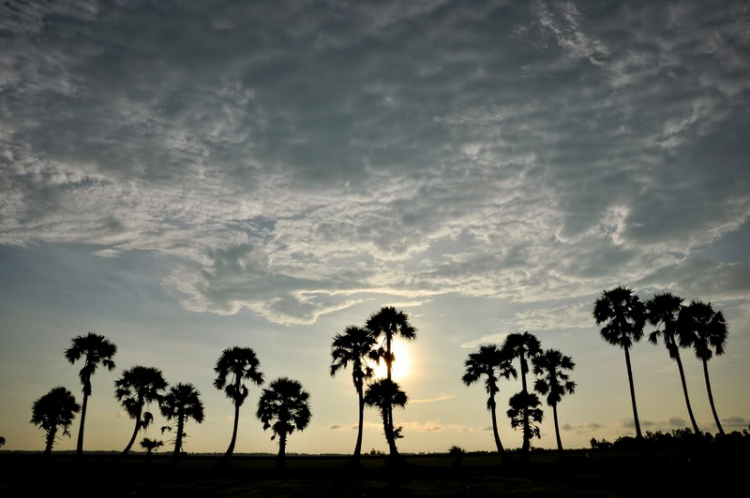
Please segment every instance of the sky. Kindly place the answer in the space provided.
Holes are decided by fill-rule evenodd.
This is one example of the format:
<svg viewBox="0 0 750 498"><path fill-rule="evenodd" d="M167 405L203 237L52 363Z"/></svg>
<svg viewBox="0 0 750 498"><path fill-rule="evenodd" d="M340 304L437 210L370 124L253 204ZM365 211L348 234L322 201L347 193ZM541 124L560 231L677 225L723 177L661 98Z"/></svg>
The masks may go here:
<svg viewBox="0 0 750 498"><path fill-rule="evenodd" d="M29 423L32 401L59 384L82 398L78 369L62 356L72 337L93 331L118 344L115 371L97 370L88 407L85 449L121 450L134 426L113 396L113 383L124 369L137 365L161 367L169 383L193 382L207 407L204 424L188 424L186 451L223 452L231 436L233 407L213 383L215 362L224 347L253 347L268 381L284 375L299 380L311 395L313 418L306 431L291 435L288 452L352 452L356 438L357 402L349 371L329 377L331 338L388 304L407 312L418 333L400 355L407 366L397 378L411 401L393 416L404 429L401 452L445 451L455 443L471 451L494 449L483 385L462 385L463 362L480 344L501 343L509 333L531 331L543 345L574 357L577 391L559 405L562 441L566 447L586 447L590 440L634 434L624 354L601 339L590 312L603 289L630 285L643 300L662 290L709 303L725 314L729 328L727 352L709 363L715 401L726 430L740 430L750 425L750 166L750 6L747 2L381 1L199 2L4 1L0 7L0 408L0 432L8 449L41 450L44 434ZM643 340L631 350L639 412L644 432L685 427L688 419L677 369L664 347ZM277 446L254 415L260 390L253 386L240 418L237 452L275 452ZM700 362L686 349L683 355L692 404L700 427L715 432ZM498 422L505 447L520 447L521 437L505 415L508 397L520 390L520 380L500 382ZM377 411L367 410L363 449L387 450ZM551 410L546 406L538 447L555 446ZM57 448L74 449L77 421ZM160 438L153 427L144 436Z"/></svg>

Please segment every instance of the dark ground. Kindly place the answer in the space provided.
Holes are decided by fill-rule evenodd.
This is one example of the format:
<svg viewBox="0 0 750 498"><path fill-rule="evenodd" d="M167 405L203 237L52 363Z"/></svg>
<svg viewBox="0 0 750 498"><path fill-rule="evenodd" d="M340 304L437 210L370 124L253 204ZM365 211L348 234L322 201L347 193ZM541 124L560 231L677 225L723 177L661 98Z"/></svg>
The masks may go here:
<svg viewBox="0 0 750 498"><path fill-rule="evenodd" d="M87 455L79 461L73 454L59 454L47 459L38 454L0 452L0 497L31 496L181 496L361 496L483 496L501 494L509 496L705 496L745 496L750 459L738 451L677 453L602 450L598 451L568 451L562 462L554 452L534 453L527 467L517 462L502 466L498 457L487 455L465 456L459 468L449 456L407 456L405 466L391 468L384 457L363 457L360 469L351 468L344 457L288 457L285 471L276 470L274 458L237 456L228 464L220 466L218 457L186 456L175 466L168 455L154 456L149 463L143 455L134 455L121 459L114 455Z"/></svg>

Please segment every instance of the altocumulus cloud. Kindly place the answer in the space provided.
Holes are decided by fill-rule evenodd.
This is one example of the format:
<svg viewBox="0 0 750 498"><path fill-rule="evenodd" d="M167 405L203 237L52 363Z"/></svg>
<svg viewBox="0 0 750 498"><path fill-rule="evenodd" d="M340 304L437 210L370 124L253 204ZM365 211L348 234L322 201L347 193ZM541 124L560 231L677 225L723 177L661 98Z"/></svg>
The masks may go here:
<svg viewBox="0 0 750 498"><path fill-rule="evenodd" d="M546 2L382 2L376 7L358 2L201 2L188 6L169 2L92 2L2 3L0 11L0 244L71 243L95 245L94 255L110 259L135 250L165 254L172 267L163 284L188 310L226 314L246 309L279 323L309 323L379 292L412 303L450 292L530 303L593 294L616 281L746 302L750 289L749 265L701 259L699 249L745 224L750 214L750 173L746 135L750 89L750 22L743 2L626 3L620 6ZM552 328L549 312L517 316L517 321L540 328ZM580 309L566 311L565 328L574 328Z"/></svg>

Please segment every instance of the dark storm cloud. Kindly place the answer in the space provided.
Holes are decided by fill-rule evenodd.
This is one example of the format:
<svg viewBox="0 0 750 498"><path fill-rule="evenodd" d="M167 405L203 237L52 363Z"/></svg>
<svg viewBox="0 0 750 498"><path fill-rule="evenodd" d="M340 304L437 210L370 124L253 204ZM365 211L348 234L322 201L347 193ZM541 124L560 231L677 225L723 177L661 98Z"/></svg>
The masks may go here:
<svg viewBox="0 0 750 498"><path fill-rule="evenodd" d="M375 292L411 296L451 292L528 302L586 295L617 282L746 300L750 289L747 265L702 260L692 253L746 223L750 210L747 128L750 91L750 12L743 2L613 3L576 5L570 2L294 2L124 2L117 4L92 2L4 3L0 10L0 243L85 242L102 246L97 255L111 257L135 248L175 255L180 262L164 285L179 292L184 306L194 310L233 314L244 307L280 323L307 323Z"/></svg>

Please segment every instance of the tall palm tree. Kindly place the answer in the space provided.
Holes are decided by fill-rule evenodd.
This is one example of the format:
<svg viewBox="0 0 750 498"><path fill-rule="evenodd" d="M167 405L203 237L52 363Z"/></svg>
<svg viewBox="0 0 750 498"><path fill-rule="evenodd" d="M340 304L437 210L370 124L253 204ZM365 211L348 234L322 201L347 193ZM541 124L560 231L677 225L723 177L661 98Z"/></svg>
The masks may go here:
<svg viewBox="0 0 750 498"><path fill-rule="evenodd" d="M295 430L302 431L308 426L312 416L309 403L310 394L304 390L300 382L284 377L272 381L268 388L264 388L260 397L256 414L257 418L262 422L264 431L270 428L273 433L272 440L279 436L279 445L278 462L280 467L284 467L287 439Z"/></svg>
<svg viewBox="0 0 750 498"><path fill-rule="evenodd" d="M83 357L84 361L83 367L79 372L79 377L83 385L83 391L84 395L76 451L77 455L81 455L83 450L84 430L88 399L91 394L91 378L100 364L111 372L116 366L112 359L117 351L117 346L103 336L89 332L87 335L73 337L71 346L64 353L67 360L72 364Z"/></svg>
<svg viewBox="0 0 750 498"><path fill-rule="evenodd" d="M56 438L58 427L63 428L63 435L70 436L69 428L72 424L75 414L79 412L81 408L72 393L63 387L55 387L46 394L39 398L33 403L31 423L46 431L46 440L45 455L50 454Z"/></svg>
<svg viewBox="0 0 750 498"><path fill-rule="evenodd" d="M231 441L225 455L226 458L230 457L234 451L237 434L240 408L250 392L242 380L249 380L259 387L264 381L264 376L259 370L260 363L253 349L234 346L224 350L217 362L214 371L218 374L213 385L218 389L223 389L227 397L233 401L235 408L233 431Z"/></svg>
<svg viewBox="0 0 750 498"><path fill-rule="evenodd" d="M601 297L595 302L593 316L597 325L606 324L600 331L601 337L609 343L620 347L624 350L634 417L634 422L637 438L641 440L642 436L637 408L632 370L629 351L633 344L639 341L643 336L646 317L646 311L645 306L634 293L632 289L619 286L611 290L603 292Z"/></svg>
<svg viewBox="0 0 750 498"><path fill-rule="evenodd" d="M486 376L485 385L488 394L487 407L491 412L492 426L498 453L505 457L505 452L499 436L496 415L496 408L495 395L500 391L497 385L498 379L497 374L507 379L512 376L516 379L517 373L510 360L503 355L496 345L482 345L478 352L470 353L468 358L465 362L465 373L461 380L468 386L479 380L482 376Z"/></svg>
<svg viewBox="0 0 750 498"><path fill-rule="evenodd" d="M330 375L334 377L340 369L345 369L351 362L352 366L352 378L358 397L358 407L359 421L357 438L354 451L354 459L360 458L363 432L364 414L364 381L370 379L373 375L373 370L366 362L377 341L373 333L369 330L349 325L342 334L336 334L333 339L331 350L332 362L330 368Z"/></svg>
<svg viewBox="0 0 750 498"><path fill-rule="evenodd" d="M518 357L521 368L522 391L525 395L529 394L527 386L526 374L529 370L528 360L529 361L542 352L539 340L532 334L528 332L514 333L507 336L502 348L502 355L511 360ZM527 461L530 448L530 435L532 432L529 427L529 410L523 411L524 428L523 435L522 458Z"/></svg>
<svg viewBox="0 0 750 498"><path fill-rule="evenodd" d="M407 315L391 306L383 307L379 312L370 316L366 323L366 328L375 334L376 338L383 338L386 347L381 347L370 356L377 361L382 359L386 362L387 380L392 380L392 363L396 360L391 348L393 339L398 336L407 340L416 340L416 330L410 323ZM388 443L391 456L398 456L398 451L395 442L395 436L393 424L392 408L387 408L386 438Z"/></svg>
<svg viewBox="0 0 750 498"><path fill-rule="evenodd" d="M139 445L147 451L147 456L150 457L153 451L156 450L164 445L163 441L159 440L153 440L148 438L144 438Z"/></svg>
<svg viewBox="0 0 750 498"><path fill-rule="evenodd" d="M542 404L536 394L521 391L510 398L509 402L510 408L506 413L511 420L511 427L515 429L522 428L524 435L524 441L529 441L534 437L541 438L540 428L528 422L542 423L543 417L543 411L538 407Z"/></svg>
<svg viewBox="0 0 750 498"><path fill-rule="evenodd" d="M130 369L124 371L121 377L115 381L115 396L131 418L135 419L135 428L132 436L121 455L127 455L135 441L137 434L141 428L146 429L153 421L153 416L150 412L142 410L148 403L155 402L160 403L165 389L168 385L163 376L161 370L151 367L135 366Z"/></svg>
<svg viewBox="0 0 750 498"><path fill-rule="evenodd" d="M392 417L390 414L393 406L404 408L409 400L406 393L402 391L397 383L389 379L380 379L369 385L365 393L364 401L367 406L375 407L379 409L383 421L386 438L389 444L391 444L389 438L396 439L403 437L401 434L401 427L394 430L392 428ZM397 456L397 454L391 456Z"/></svg>
<svg viewBox="0 0 750 498"><path fill-rule="evenodd" d="M653 344L657 344L660 337L662 337L670 357L676 361L678 368L688 412L695 434L701 434L693 413L688 393L684 371L679 351L678 340L678 327L684 323L683 299L668 293L661 293L656 295L645 303L647 314L647 321L657 329L650 333L648 339ZM682 313L683 319L679 320Z"/></svg>
<svg viewBox="0 0 750 498"><path fill-rule="evenodd" d="M698 301L692 301L685 309L685 315L681 316L680 333L680 346L693 347L697 358L702 361L707 390L712 411L720 435L725 435L717 414L713 397L707 364L714 354L719 356L724 354L728 333L726 322L722 312L715 312L709 302L708 304Z"/></svg>
<svg viewBox="0 0 750 498"><path fill-rule="evenodd" d="M204 419L204 407L200 397L199 391L191 384L178 383L176 386L171 387L168 393L163 397L160 409L163 416L168 420L176 420L176 430L174 452L173 454L175 458L179 458L183 445L184 439L187 435L184 430L186 422L191 418L196 422L200 424ZM162 432L167 431L171 431L175 427L172 425L162 427Z"/></svg>
<svg viewBox="0 0 750 498"><path fill-rule="evenodd" d="M549 349L533 359L534 372L537 377L535 384L535 389L539 394L547 396L547 404L552 407L558 448L562 456L563 450L558 421L557 405L565 394L571 394L575 392L576 383L570 380L569 374L564 371L573 371L575 364L571 357L563 355L559 350Z"/></svg>

